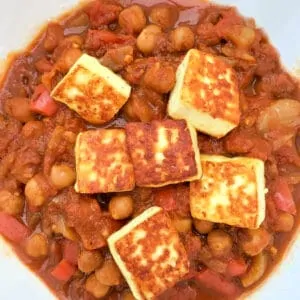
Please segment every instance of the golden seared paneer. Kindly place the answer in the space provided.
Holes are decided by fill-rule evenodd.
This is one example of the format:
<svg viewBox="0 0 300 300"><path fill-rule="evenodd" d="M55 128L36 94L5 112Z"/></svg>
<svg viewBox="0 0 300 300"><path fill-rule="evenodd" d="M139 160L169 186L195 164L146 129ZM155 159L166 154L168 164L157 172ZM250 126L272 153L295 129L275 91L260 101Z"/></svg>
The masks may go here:
<svg viewBox="0 0 300 300"><path fill-rule="evenodd" d="M128 191L133 190L135 184L133 166L131 162L127 151L125 129L100 129L98 130L92 130L81 133L77 137L75 149L77 180L75 186L75 190L80 193L102 193Z"/></svg>
<svg viewBox="0 0 300 300"><path fill-rule="evenodd" d="M203 175L201 180L190 183L190 202L191 214L195 219L211 221L217 223L223 223L234 226L253 229L258 228L265 218L265 189L264 166L263 161L257 159L241 157L230 158L214 155L201 155Z"/></svg>
<svg viewBox="0 0 300 300"><path fill-rule="evenodd" d="M186 55L183 61L177 70L176 79L176 84L170 96L168 107L168 114L175 119L185 119L191 123L197 130L217 138L221 138L233 129L238 126L240 120L239 97L238 82L234 70L221 58L192 48Z"/></svg>
<svg viewBox="0 0 300 300"><path fill-rule="evenodd" d="M108 239L109 247L115 261L120 269L132 292L135 299L153 299L167 289L172 287L186 275L189 271L189 264L186 251L173 224L168 214L158 207L151 207L127 224L117 232L111 235Z"/></svg>
<svg viewBox="0 0 300 300"><path fill-rule="evenodd" d="M201 169L200 154L197 142L196 130L184 120L166 120L162 121L153 121L149 123L127 123L126 128L128 149L134 166L136 184L141 187L158 187L176 183L200 179L201 175Z"/></svg>
<svg viewBox="0 0 300 300"><path fill-rule="evenodd" d="M93 124L102 124L110 121L127 101L131 92L131 87L120 77L104 66L100 64L97 59L86 54L83 54L72 67L67 74L52 91L51 96L56 100L65 104L71 109L77 112L85 120Z"/></svg>

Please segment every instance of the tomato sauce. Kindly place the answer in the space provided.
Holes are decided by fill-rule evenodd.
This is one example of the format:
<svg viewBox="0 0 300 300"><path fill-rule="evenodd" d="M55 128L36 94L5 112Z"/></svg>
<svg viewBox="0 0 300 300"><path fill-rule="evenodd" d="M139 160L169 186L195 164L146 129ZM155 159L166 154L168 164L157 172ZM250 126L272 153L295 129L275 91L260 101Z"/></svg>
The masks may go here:
<svg viewBox="0 0 300 300"><path fill-rule="evenodd" d="M1 111L0 118L1 135L0 140L0 233L13 243L20 258L54 290L60 299L94 299L102 296L106 299L133 299L126 282L122 279L105 290L105 284L97 287L97 272L105 263L110 264L111 258L104 236L104 232L113 233L129 220L117 221L112 218L109 209L110 199L120 194L78 195L73 188L75 167L74 146L77 134L89 128L123 128L127 122L136 121L146 122L165 119L168 97L174 83L172 79L161 82L158 74L152 73L149 80L144 80L145 73L156 61L164 64L170 71L171 78L187 50L177 51L169 36L176 27L185 26L192 31L193 38L192 47L222 57L235 71L238 77L240 96L241 121L238 127L222 139L216 139L198 132L198 142L201 153L252 157L264 160L266 170L267 206L266 219L258 231L252 232L223 224L211 223L195 223L190 214L189 205L189 187L186 183L155 189L137 187L125 195L132 198L134 217L153 205L159 205L176 221L179 227L180 237L188 253L191 269L189 275L175 286L158 297L158 299L235 299L243 292L252 289L262 281L280 261L299 224L300 196L300 150L299 141L300 95L299 82L281 67L279 55L262 29L256 27L254 20L243 18L234 8L213 5L205 1L148 1L140 0L104 1L98 0L73 10L58 21L49 24L29 48L15 56L2 83L0 94ZM89 124L68 108L53 101L49 93L64 76L82 53L92 55L125 79L133 88L130 99L113 120L101 127ZM118 17L120 12L133 4L138 4L145 14L147 23L158 23L165 28L155 37L156 45L137 45L136 23L133 16L126 31L119 23ZM230 237L232 248L229 255L222 257L215 257L208 243L208 234L213 231L224 232ZM248 286L243 285L243 277L257 262L261 262L268 261L259 278ZM97 269L84 273L79 265L92 261L96 266L99 256L102 260ZM66 183L61 187L55 186L55 177L63 174ZM119 271L110 266L106 277L113 280ZM252 246L259 249L260 261L250 254L253 250ZM65 167L56 174L52 167L57 165ZM177 36L181 48L183 41ZM130 60L128 64L124 59L125 55ZM154 8L162 9L154 14ZM249 245L251 237L255 243Z"/></svg>

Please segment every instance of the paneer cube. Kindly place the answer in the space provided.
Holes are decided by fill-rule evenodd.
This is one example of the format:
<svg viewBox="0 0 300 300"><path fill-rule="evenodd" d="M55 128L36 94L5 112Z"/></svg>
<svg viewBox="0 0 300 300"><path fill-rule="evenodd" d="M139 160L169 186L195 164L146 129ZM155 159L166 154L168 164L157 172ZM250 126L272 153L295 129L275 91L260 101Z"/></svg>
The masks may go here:
<svg viewBox="0 0 300 300"><path fill-rule="evenodd" d="M233 129L238 126L240 120L239 97L239 93L237 79L234 70L229 66L225 62L222 58L195 49L191 49L186 55L182 63L178 68L176 76L176 84L170 96L168 107L168 114L175 119L185 119L198 130L202 132L217 138L221 138Z"/></svg>
<svg viewBox="0 0 300 300"><path fill-rule="evenodd" d="M80 193L103 193L129 191L134 189L135 185L133 166L131 162L127 150L125 129L100 129L98 130L92 130L81 133L78 135L75 148L76 164L77 180L75 186L75 190Z"/></svg>
<svg viewBox="0 0 300 300"><path fill-rule="evenodd" d="M136 299L153 299L167 289L172 287L186 275L189 271L189 263L186 251L180 239L177 231L173 226L168 214L158 207L151 207L108 238L108 244L114 259L121 271Z"/></svg>
<svg viewBox="0 0 300 300"><path fill-rule="evenodd" d="M83 54L74 65L63 79L58 84L54 89L51 94L54 99L65 104L71 109L77 112L82 118L91 123L96 124L102 124L112 120L116 114L129 98L131 91L131 87L120 77L107 68L100 64L97 59L86 54Z"/></svg>
<svg viewBox="0 0 300 300"><path fill-rule="evenodd" d="M234 226L253 229L258 228L265 218L265 189L264 166L263 161L257 159L241 157L231 158L213 155L201 155L203 175L202 179L191 183L190 186L190 203L191 213L194 218L219 223L223 223Z"/></svg>
<svg viewBox="0 0 300 300"><path fill-rule="evenodd" d="M201 169L200 154L198 146L196 130L184 120L165 120L163 121L153 121L150 123L127 123L126 128L128 149L134 166L136 184L141 187L157 187L186 181L199 180L202 174Z"/></svg>

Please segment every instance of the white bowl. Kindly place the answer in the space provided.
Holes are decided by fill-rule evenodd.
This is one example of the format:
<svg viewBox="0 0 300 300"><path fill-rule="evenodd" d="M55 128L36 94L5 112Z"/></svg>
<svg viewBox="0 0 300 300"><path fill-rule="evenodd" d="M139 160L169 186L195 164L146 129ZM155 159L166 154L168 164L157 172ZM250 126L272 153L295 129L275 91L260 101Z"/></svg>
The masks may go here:
<svg viewBox="0 0 300 300"><path fill-rule="evenodd" d="M264 27L281 54L282 61L288 70L293 71L300 69L300 48L299 33L300 5L297 0L288 0L284 2L280 0L269 1L265 0L216 0L217 3L237 6L244 15L254 17L258 25ZM24 1L18 0L0 0L0 60L5 59L9 52L23 47L34 37L40 26L44 24L47 19L57 16L61 13L79 2L79 0L28 0ZM45 300L56 299L53 295L37 277L30 272L16 257L9 246L0 238L0 299L7 300L26 299L41 299ZM297 235L282 263L275 270L270 277L247 298L257 300L280 299L300 299L300 290L298 280L300 276L300 236Z"/></svg>

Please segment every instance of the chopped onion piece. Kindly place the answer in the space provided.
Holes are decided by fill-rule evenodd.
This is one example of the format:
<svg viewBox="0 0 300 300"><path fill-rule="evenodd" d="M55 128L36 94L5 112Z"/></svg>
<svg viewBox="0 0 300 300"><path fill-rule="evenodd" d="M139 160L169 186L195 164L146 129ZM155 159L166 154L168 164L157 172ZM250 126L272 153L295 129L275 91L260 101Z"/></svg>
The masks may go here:
<svg viewBox="0 0 300 300"><path fill-rule="evenodd" d="M295 130L296 127L300 125L300 102L296 100L288 99L282 99L273 102L270 106L261 111L257 121L257 128L261 134L267 134L273 131L281 131L285 129L291 129Z"/></svg>
<svg viewBox="0 0 300 300"><path fill-rule="evenodd" d="M293 173L288 174L290 175L285 176L286 180L289 185L293 185L300 184L300 172L295 172Z"/></svg>
<svg viewBox="0 0 300 300"><path fill-rule="evenodd" d="M246 288L252 285L262 278L266 270L268 263L268 255L262 252L253 258L253 260L248 272L243 276L241 278L242 285Z"/></svg>

